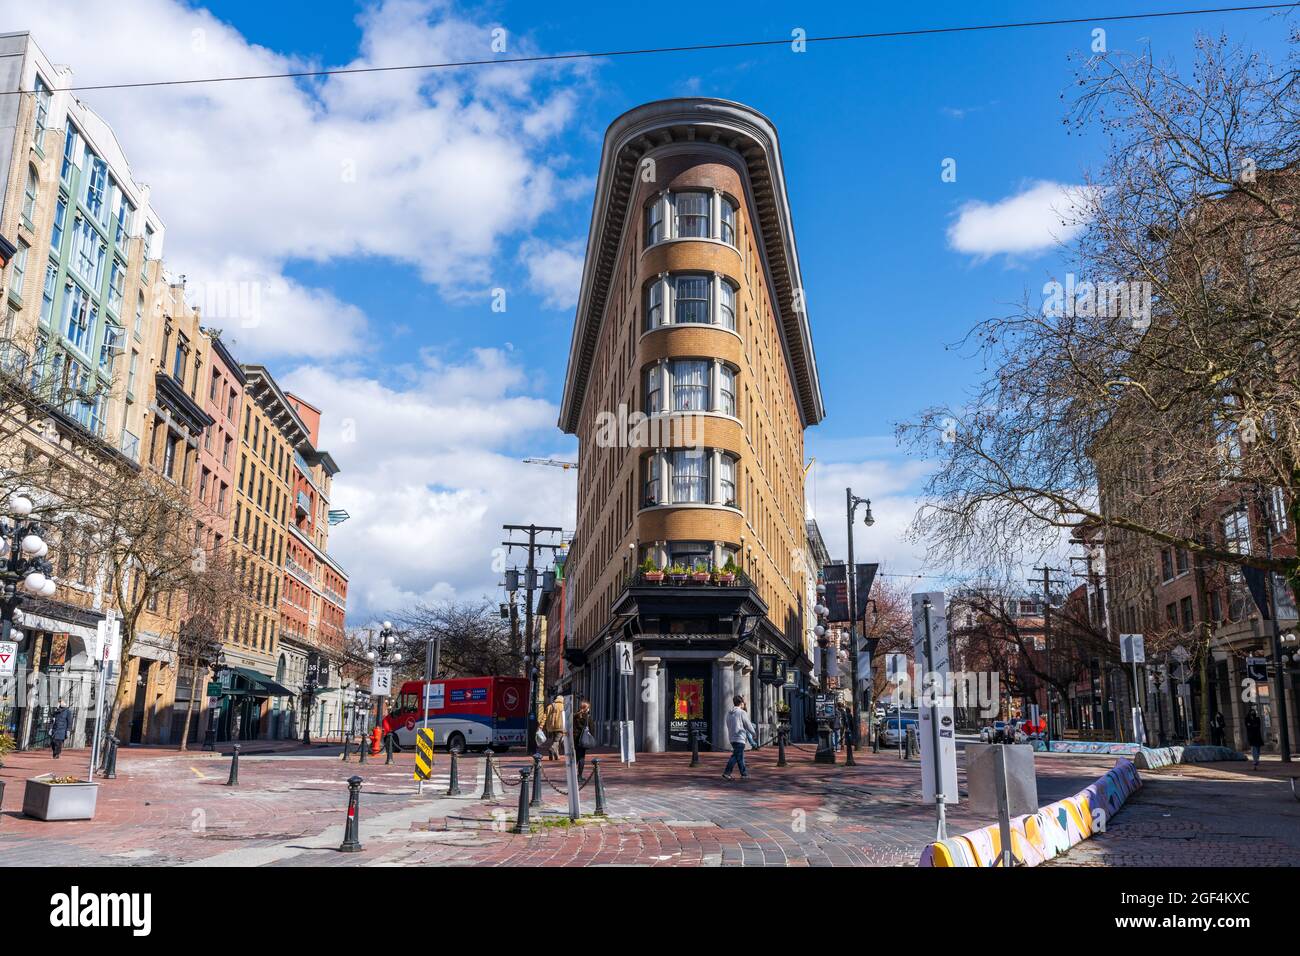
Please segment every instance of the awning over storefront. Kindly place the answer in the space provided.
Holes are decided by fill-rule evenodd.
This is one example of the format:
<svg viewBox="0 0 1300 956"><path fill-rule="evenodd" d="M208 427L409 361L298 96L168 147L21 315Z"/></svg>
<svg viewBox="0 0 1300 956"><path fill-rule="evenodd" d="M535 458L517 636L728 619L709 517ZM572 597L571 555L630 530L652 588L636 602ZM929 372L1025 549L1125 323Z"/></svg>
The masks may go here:
<svg viewBox="0 0 1300 956"><path fill-rule="evenodd" d="M223 688L223 696L284 697L293 697L295 693L264 674L247 668L230 667L231 678L230 685Z"/></svg>

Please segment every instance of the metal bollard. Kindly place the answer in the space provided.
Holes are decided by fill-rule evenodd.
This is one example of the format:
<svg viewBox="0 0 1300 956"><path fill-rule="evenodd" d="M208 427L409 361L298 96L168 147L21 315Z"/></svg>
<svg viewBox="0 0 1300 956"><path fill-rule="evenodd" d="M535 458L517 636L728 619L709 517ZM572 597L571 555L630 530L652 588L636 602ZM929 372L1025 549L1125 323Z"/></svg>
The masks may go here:
<svg viewBox="0 0 1300 956"><path fill-rule="evenodd" d="M872 750L873 754L879 754L879 733L874 721L871 726L871 734Z"/></svg>
<svg viewBox="0 0 1300 956"><path fill-rule="evenodd" d="M365 736L362 735L358 743L358 747L359 763L364 764L367 762L367 754L369 747L367 746Z"/></svg>
<svg viewBox="0 0 1300 956"><path fill-rule="evenodd" d="M393 736L391 733L384 736L385 755L386 754L385 764L393 764Z"/></svg>
<svg viewBox="0 0 1300 956"><path fill-rule="evenodd" d="M689 731L691 748L691 758L689 766L694 767L699 765L699 751L698 730L692 720Z"/></svg>
<svg viewBox="0 0 1300 956"><path fill-rule="evenodd" d="M237 743L233 745L232 758L227 786L234 786L238 785L238 767L239 761L240 745Z"/></svg>
<svg viewBox="0 0 1300 956"><path fill-rule="evenodd" d="M525 768L520 770L520 788L516 826L511 831L517 834L530 833L529 804L529 783L530 769Z"/></svg>
<svg viewBox="0 0 1300 956"><path fill-rule="evenodd" d="M343 852L360 852L363 848L359 838L359 801L360 789L363 782L362 777L354 776L347 781L349 789L349 799L346 818L344 839L339 849Z"/></svg>
<svg viewBox="0 0 1300 956"><path fill-rule="evenodd" d="M116 779L116 763L119 740L116 736L110 735L105 761L105 765L103 775L105 779Z"/></svg>
<svg viewBox="0 0 1300 956"><path fill-rule="evenodd" d="M595 793L595 804L594 815L599 816L607 816L605 792L602 779L600 773L600 758L592 758Z"/></svg>
<svg viewBox="0 0 1300 956"><path fill-rule="evenodd" d="M776 766L781 767L787 767L787 761L785 745L786 732L783 728L778 730L778 758Z"/></svg>
<svg viewBox="0 0 1300 956"><path fill-rule="evenodd" d="M846 755L844 763L845 766L855 766L856 764L854 757L854 744L853 742L856 731L856 727L850 729L846 728L844 732L844 738L846 751Z"/></svg>
<svg viewBox="0 0 1300 956"><path fill-rule="evenodd" d="M351 741L351 734L347 734L344 739L345 743L342 759L345 762L349 762Z"/></svg>
<svg viewBox="0 0 1300 956"><path fill-rule="evenodd" d="M531 806L540 808L543 804L542 797L542 769L541 764L542 758L539 752L533 756L534 763L533 772L533 782Z"/></svg>
<svg viewBox="0 0 1300 956"><path fill-rule="evenodd" d="M483 791L481 799L486 800L495 800L494 782L495 768L494 754L492 750L488 749L486 753L485 778Z"/></svg>
<svg viewBox="0 0 1300 956"><path fill-rule="evenodd" d="M449 786L446 792L446 796L458 796L463 794L459 784L458 757L457 752L453 751L450 754L450 769Z"/></svg>

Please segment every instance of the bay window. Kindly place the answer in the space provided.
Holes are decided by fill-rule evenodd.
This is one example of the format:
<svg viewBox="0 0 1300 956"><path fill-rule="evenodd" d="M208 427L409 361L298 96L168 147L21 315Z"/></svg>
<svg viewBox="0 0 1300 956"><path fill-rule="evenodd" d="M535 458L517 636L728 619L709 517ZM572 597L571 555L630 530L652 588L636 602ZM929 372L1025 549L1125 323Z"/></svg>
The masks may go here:
<svg viewBox="0 0 1300 956"><path fill-rule="evenodd" d="M704 411L711 407L709 382L711 362L700 360L680 360L672 363L673 371L673 411Z"/></svg>
<svg viewBox="0 0 1300 956"><path fill-rule="evenodd" d="M709 503L709 485L708 464L703 450L691 449L673 451L669 465L671 472L671 490L673 503Z"/></svg>
<svg viewBox="0 0 1300 956"><path fill-rule="evenodd" d="M673 239L715 239L736 247L736 222L738 207L732 199L717 190L695 189L697 190L665 191L653 199L645 208L645 240L647 246Z"/></svg>
<svg viewBox="0 0 1300 956"><path fill-rule="evenodd" d="M732 543L713 541L666 541L643 547L640 554L640 561L648 560L657 568L668 568L679 566L688 571L721 570L731 561L734 565L738 549Z"/></svg>
<svg viewBox="0 0 1300 956"><path fill-rule="evenodd" d="M735 331L735 288L728 279L716 274L684 273L680 274L664 274L653 280L646 287L645 315L647 331L656 329L668 324L696 324L717 325Z"/></svg>
<svg viewBox="0 0 1300 956"><path fill-rule="evenodd" d="M650 365L645 371L645 414L652 415L673 412L716 412L736 417L735 384L736 370L720 359L662 359Z"/></svg>
<svg viewBox="0 0 1300 956"><path fill-rule="evenodd" d="M707 505L736 507L736 458L729 453L716 449L689 448L658 451L648 456L643 461L643 507L682 505Z"/></svg>
<svg viewBox="0 0 1300 956"><path fill-rule="evenodd" d="M90 331L94 327L97 316L97 310L91 302L89 294L79 285L74 283L66 298L68 304L65 313L65 335L70 344L85 353L88 347Z"/></svg>

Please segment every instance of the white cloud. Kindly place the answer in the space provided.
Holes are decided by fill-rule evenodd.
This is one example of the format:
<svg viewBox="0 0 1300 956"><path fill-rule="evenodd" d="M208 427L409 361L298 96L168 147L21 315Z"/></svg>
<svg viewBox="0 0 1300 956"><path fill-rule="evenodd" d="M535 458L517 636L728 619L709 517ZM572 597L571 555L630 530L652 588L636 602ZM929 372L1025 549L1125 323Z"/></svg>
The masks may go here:
<svg viewBox="0 0 1300 956"><path fill-rule="evenodd" d="M579 242L567 243L546 242L541 240L530 240L521 245L520 257L527 270L529 287L542 296L545 306L555 309L572 309L577 303L586 249Z"/></svg>
<svg viewBox="0 0 1300 956"><path fill-rule="evenodd" d="M296 286L283 273L293 261L327 262L371 256L410 266L449 298L484 294L491 283L491 261L503 240L526 233L563 195L547 154L551 139L570 121L577 101L574 90L548 91L549 78L581 76L589 69L531 65L340 76L308 81L271 80L86 92L83 98L111 124L167 227L165 255L170 269L196 282L260 282L275 306L255 328L234 322L226 331L243 342L241 357L348 355L367 340L363 314L328 293ZM324 67L256 45L208 12L173 0L137 0L105 14L101 0L35 4L0 0L0 21L31 31L51 60L74 66L73 85L295 71ZM491 24L473 22L442 0L387 0L361 13L359 55L345 67L439 62L490 57ZM531 51L512 39L512 56ZM147 51L147 55L123 57L122 50Z"/></svg>
<svg viewBox="0 0 1300 956"><path fill-rule="evenodd" d="M819 460L810 472L809 504L832 559L847 559L847 533L845 488L851 487L857 496L870 499L874 524L869 527L863 524L864 510L859 507L854 528L855 561L860 562L879 562L891 573L912 573L925 571L924 547L907 540L906 533L916 509L916 489L927 468L924 463L910 460L885 458L827 463Z"/></svg>
<svg viewBox="0 0 1300 956"><path fill-rule="evenodd" d="M286 388L311 400L331 396L330 410L322 424L321 446L329 450L342 469L333 486L332 507L346 509L352 518L331 530L330 550L350 574L349 615L353 620L388 612L418 600L495 594L499 576L492 563L506 523L535 523L573 528L576 502L574 472L523 464L524 456L548 454L555 437L556 405L528 394L533 376L502 351L485 349L452 364L427 354L405 369L402 382L380 381L370 371L335 371L307 365L281 377Z"/></svg>
<svg viewBox="0 0 1300 956"><path fill-rule="evenodd" d="M947 233L948 243L955 250L981 257L997 255L1032 255L1069 241L1080 233L1089 220L1097 192L1096 187L1068 185L1047 181L1038 181L1016 194L992 203L973 200L964 204Z"/></svg>

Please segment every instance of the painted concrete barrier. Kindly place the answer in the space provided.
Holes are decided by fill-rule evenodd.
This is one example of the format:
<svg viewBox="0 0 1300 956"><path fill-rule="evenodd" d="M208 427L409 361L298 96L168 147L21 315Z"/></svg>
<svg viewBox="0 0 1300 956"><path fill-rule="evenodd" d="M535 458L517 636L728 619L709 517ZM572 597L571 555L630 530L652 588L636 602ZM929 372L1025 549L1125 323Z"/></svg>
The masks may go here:
<svg viewBox="0 0 1300 956"><path fill-rule="evenodd" d="M1135 761L1139 769L1156 769L1177 764L1224 761L1245 760L1245 755L1228 747L1212 745L1192 745L1157 748L1142 748L1136 756Z"/></svg>
<svg viewBox="0 0 1300 956"><path fill-rule="evenodd" d="M1050 752L1059 753L1093 754L1135 757L1142 747L1136 743L1093 741L1051 740ZM1040 739L1034 739L1031 744L1036 752L1044 752L1048 750L1047 744Z"/></svg>
<svg viewBox="0 0 1300 956"><path fill-rule="evenodd" d="M1120 759L1112 769L1079 793L1041 808L1037 812L1016 817L1010 821L1012 854L1020 865L1034 866L1058 856L1094 833L1103 830L1106 822L1142 784L1133 760ZM985 867L997 865L1001 852L999 825L995 824L930 844L923 851L918 865L925 867Z"/></svg>

